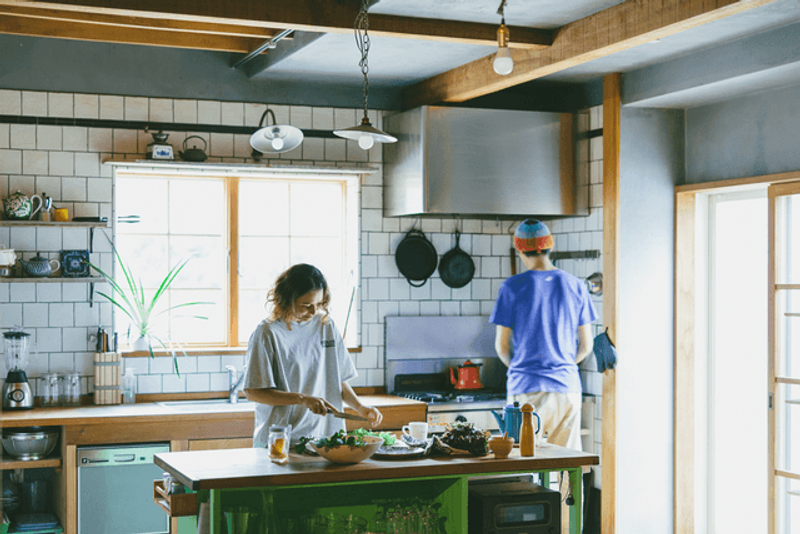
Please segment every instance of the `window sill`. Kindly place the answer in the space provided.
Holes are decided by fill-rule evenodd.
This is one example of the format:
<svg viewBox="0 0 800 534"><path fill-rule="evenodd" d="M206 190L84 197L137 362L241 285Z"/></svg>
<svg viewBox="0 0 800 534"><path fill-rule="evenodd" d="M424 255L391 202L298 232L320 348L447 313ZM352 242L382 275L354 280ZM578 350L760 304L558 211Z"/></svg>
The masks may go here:
<svg viewBox="0 0 800 534"><path fill-rule="evenodd" d="M178 356L182 356L184 353L188 356L206 356L229 355L244 355L247 351L247 347L194 347L174 351ZM150 351L130 351L122 350L120 354L124 357L150 357ZM167 357L172 356L172 353L162 350L154 350L152 354L156 357ZM351 347L346 350L351 353L358 353L362 352L362 347Z"/></svg>

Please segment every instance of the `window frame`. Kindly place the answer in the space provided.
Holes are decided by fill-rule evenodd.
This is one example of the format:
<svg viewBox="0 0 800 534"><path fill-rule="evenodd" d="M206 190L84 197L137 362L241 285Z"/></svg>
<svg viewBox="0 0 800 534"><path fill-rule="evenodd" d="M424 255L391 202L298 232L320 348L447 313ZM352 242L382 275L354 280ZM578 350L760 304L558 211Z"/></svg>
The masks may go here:
<svg viewBox="0 0 800 534"><path fill-rule="evenodd" d="M223 180L225 190L227 245L227 280L226 341L215 343L180 343L186 348L186 352L196 354L233 353L246 351L247 339L239 339L239 296L240 286L238 277L239 249L239 190L240 180L271 180L295 183L305 181L341 182L343 189L343 201L344 218L343 262L350 275L344 277L352 279L357 290L360 277L360 191L361 175L371 173L373 169L334 169L314 168L292 169L245 169L228 166L218 170L178 164L173 164L166 169L159 165L136 165L115 167L113 174L114 194L113 207L114 219L113 236L117 243L116 183L118 178L135 179L139 177L172 179L179 178ZM356 290L348 323L348 335L345 339L345 344L352 349L360 346L361 333L360 316L360 295ZM116 327L116 309L114 311L114 327ZM340 330L344 330L345 324L339 326ZM162 350L155 353L168 353Z"/></svg>

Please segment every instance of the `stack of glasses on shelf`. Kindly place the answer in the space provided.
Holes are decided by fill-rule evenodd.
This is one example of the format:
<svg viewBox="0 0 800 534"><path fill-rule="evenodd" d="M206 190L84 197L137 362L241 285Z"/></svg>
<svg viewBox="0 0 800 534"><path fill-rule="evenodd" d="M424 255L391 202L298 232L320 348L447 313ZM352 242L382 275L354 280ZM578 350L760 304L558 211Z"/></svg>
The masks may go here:
<svg viewBox="0 0 800 534"><path fill-rule="evenodd" d="M284 534L446 534L444 524L447 518L439 516L440 503L429 503L416 499L393 499L389 500L375 501L378 510L370 520L353 514L344 515L335 513L315 513L302 516L285 517L278 519L277 532Z"/></svg>

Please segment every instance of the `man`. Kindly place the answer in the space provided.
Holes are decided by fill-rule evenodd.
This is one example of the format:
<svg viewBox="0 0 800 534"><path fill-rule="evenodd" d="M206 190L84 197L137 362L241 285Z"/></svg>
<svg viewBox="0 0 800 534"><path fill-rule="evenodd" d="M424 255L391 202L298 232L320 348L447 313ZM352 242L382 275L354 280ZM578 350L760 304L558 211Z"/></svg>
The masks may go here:
<svg viewBox="0 0 800 534"><path fill-rule="evenodd" d="M585 285L580 279L555 267L549 257L554 241L548 227L538 220L528 219L519 224L514 235L514 244L522 261L528 270L506 280L501 287L490 320L496 327L495 349L499 357L507 367L507 392L509 402L532 403L541 419L540 435L547 434L549 443L580 450L580 424L582 389L577 364L591 353L593 346L591 324L597 316Z"/></svg>

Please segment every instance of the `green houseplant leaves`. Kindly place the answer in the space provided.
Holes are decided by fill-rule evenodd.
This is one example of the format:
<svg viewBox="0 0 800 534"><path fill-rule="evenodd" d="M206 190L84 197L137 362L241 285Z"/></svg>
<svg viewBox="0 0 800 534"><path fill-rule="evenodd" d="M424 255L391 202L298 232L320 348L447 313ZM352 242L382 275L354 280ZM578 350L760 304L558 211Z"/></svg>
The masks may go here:
<svg viewBox="0 0 800 534"><path fill-rule="evenodd" d="M99 295L105 298L129 318L139 337L145 338L151 357L155 357L153 349L153 340L159 346L172 355L175 372L180 376L174 344L167 336L159 336L154 331L154 325L158 323L159 318L176 309L214 303L201 301L178 304L156 311L157 304L186 265L191 258L183 259L170 269L151 298L147 295L140 279L135 277L130 268L123 260L116 248L111 245L118 265L122 273L123 280L119 282L113 277L91 262L87 262L99 275L111 285L113 291L111 295L98 291ZM200 319L207 319L207 317L198 315L190 315L189 317ZM130 326L128 332L129 340L131 333Z"/></svg>

